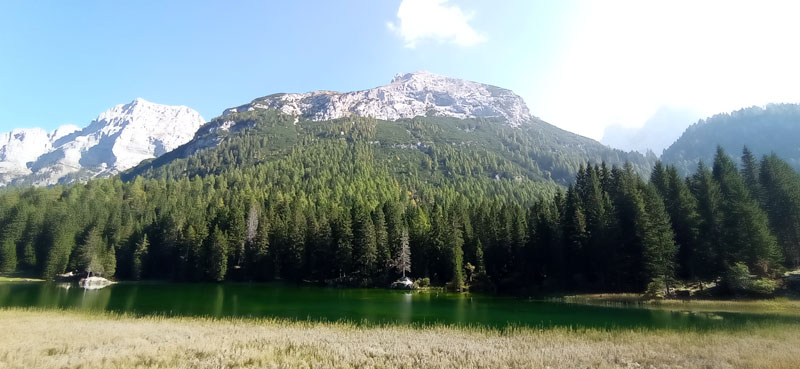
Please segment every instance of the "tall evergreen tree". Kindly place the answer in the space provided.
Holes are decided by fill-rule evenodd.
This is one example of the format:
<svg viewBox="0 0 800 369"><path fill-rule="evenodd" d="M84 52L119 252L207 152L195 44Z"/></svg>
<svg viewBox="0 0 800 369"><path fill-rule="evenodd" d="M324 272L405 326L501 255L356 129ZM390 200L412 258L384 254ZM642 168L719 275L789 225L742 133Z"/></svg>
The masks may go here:
<svg viewBox="0 0 800 369"><path fill-rule="evenodd" d="M741 160L742 166L741 173L745 184L752 198L761 203L763 194L760 187L759 178L759 164L756 158L746 145L743 149Z"/></svg>
<svg viewBox="0 0 800 369"><path fill-rule="evenodd" d="M228 237L225 232L216 227L215 227L210 237L208 245L209 264L207 274L208 278L213 281L223 281L227 273L228 261Z"/></svg>
<svg viewBox="0 0 800 369"><path fill-rule="evenodd" d="M760 185L763 190L764 207L769 219L771 227L783 252L787 266L794 268L800 266L800 225L800 186L800 176L784 161L773 154L762 159L760 167Z"/></svg>
<svg viewBox="0 0 800 369"><path fill-rule="evenodd" d="M711 171L701 161L698 165L697 171L691 178L689 182L691 190L698 202L698 243L694 250L690 268L700 279L709 280L720 275L723 271L725 260L725 254L723 240L723 225L722 194L718 184L713 178Z"/></svg>
<svg viewBox="0 0 800 369"><path fill-rule="evenodd" d="M643 188L643 193L645 212L645 218L640 228L643 235L645 269L651 282L656 281L663 283L668 294L675 277L675 257L677 250L674 240L674 235L667 212L655 186L650 185Z"/></svg>
<svg viewBox="0 0 800 369"><path fill-rule="evenodd" d="M146 261L148 252L149 244L146 234L143 234L140 240L136 243L131 260L132 261L131 270L131 278L134 280L138 280L143 277L144 265Z"/></svg>
<svg viewBox="0 0 800 369"><path fill-rule="evenodd" d="M722 204L723 214L723 240L726 245L725 255L728 265L732 265L737 262L745 262L750 269L761 275L768 275L773 273L779 262L781 256L774 237L769 230L767 218L756 202L751 196L733 161L727 156L722 148L718 147L713 170L713 176L720 186L723 200Z"/></svg>

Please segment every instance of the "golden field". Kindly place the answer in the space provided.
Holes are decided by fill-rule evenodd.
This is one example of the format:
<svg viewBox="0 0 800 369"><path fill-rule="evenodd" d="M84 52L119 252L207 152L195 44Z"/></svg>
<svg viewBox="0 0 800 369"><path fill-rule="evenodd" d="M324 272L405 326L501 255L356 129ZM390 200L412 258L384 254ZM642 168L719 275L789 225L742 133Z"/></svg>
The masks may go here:
<svg viewBox="0 0 800 369"><path fill-rule="evenodd" d="M93 315L80 312L7 309L0 311L0 368L402 368L772 368L798 368L800 357L800 324L752 328L729 331L697 332L658 330L539 329L517 328L503 330L455 327L363 326L345 323L292 322L279 320L142 317L108 314Z"/></svg>

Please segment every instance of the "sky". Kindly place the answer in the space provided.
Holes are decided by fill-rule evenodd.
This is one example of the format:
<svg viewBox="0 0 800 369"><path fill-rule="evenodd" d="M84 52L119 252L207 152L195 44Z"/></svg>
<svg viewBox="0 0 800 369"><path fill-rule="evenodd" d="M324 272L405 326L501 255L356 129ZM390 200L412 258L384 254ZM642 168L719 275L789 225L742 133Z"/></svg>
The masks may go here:
<svg viewBox="0 0 800 369"><path fill-rule="evenodd" d="M42 1L0 0L0 132L23 127L40 127L50 130L67 123L84 126L109 107L141 98L162 104L190 106L210 120L226 109L275 92L302 92L321 89L347 91L371 88L388 83L395 74L422 70L509 88L523 97L534 115L560 127L599 140L606 125L637 127L664 108L695 111L698 118L750 106L778 102L800 102L800 50L798 46L800 3L789 1L682 1L609 0L603 1L477 0L195 1L126 0Z"/></svg>

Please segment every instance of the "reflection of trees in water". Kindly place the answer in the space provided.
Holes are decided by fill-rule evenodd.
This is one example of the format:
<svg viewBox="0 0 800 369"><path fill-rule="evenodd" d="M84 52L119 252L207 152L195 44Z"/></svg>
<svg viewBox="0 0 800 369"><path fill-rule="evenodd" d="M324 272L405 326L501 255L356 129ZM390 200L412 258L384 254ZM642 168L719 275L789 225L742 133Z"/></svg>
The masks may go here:
<svg viewBox="0 0 800 369"><path fill-rule="evenodd" d="M6 284L0 284L0 306L5 306L8 304L8 300L10 295L10 287Z"/></svg>
<svg viewBox="0 0 800 369"><path fill-rule="evenodd" d="M107 310L111 297L111 292L113 287L93 290L79 288L76 290L81 291L81 297L79 307L85 310ZM75 289L71 288L70 291Z"/></svg>
<svg viewBox="0 0 800 369"><path fill-rule="evenodd" d="M412 321L413 313L413 292L404 292L401 297L401 303L399 307L398 322L401 323L409 323Z"/></svg>
<svg viewBox="0 0 800 369"><path fill-rule="evenodd" d="M216 284L215 287L215 291L213 309L214 316L218 317L222 315L224 304L224 295L225 297L224 289L222 284Z"/></svg>
<svg viewBox="0 0 800 369"><path fill-rule="evenodd" d="M125 293L125 297L124 310L127 311L133 311L137 310L137 298L139 286L135 284L131 286L127 286L127 293Z"/></svg>

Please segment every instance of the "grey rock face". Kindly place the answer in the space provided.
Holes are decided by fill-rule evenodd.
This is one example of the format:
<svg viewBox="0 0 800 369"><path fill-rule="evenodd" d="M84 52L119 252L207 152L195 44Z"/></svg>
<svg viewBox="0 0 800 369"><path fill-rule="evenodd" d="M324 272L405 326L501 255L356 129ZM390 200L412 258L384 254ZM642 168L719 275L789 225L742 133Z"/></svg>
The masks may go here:
<svg viewBox="0 0 800 369"><path fill-rule="evenodd" d="M271 95L253 100L251 103L226 110L223 114L269 108L279 110L284 113L312 120L330 120L354 115L387 120L395 120L420 116L439 116L459 118L501 117L512 126L518 126L528 121L531 117L528 109L521 97L509 90L489 85L436 75L428 72L415 73L399 74L387 85L365 90L345 93L329 91L316 91L305 93L284 93Z"/></svg>

